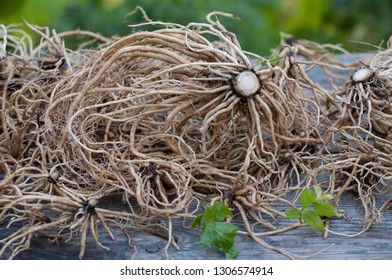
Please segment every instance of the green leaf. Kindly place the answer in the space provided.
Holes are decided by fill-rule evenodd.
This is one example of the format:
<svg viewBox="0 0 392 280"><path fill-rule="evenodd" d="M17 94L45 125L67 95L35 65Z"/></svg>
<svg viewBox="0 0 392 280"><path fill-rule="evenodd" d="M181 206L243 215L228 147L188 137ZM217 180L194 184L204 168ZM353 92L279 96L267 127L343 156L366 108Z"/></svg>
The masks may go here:
<svg viewBox="0 0 392 280"><path fill-rule="evenodd" d="M212 206L212 209L215 213L216 220L225 220L233 215L228 206L223 203L224 202L219 201Z"/></svg>
<svg viewBox="0 0 392 280"><path fill-rule="evenodd" d="M215 205L209 206L203 206L205 213L203 214L203 218L204 218L206 222L212 222L218 220L222 220L220 221L226 220L226 218L231 216L233 215L229 208L223 202L219 201L214 204Z"/></svg>
<svg viewBox="0 0 392 280"><path fill-rule="evenodd" d="M321 232L325 231L324 230L324 224L320 217L317 213L312 210L308 209L303 209L301 212L301 216L304 222L310 227L316 231Z"/></svg>
<svg viewBox="0 0 392 280"><path fill-rule="evenodd" d="M267 66L268 65L268 61L271 65L272 66L274 66L278 64L281 58L278 54L273 54L275 55L271 55L268 59L264 58L260 58L258 62L259 64L259 65L263 66Z"/></svg>
<svg viewBox="0 0 392 280"><path fill-rule="evenodd" d="M268 65L267 64L267 59L263 58L260 58L259 62L258 60L259 65L264 66Z"/></svg>
<svg viewBox="0 0 392 280"><path fill-rule="evenodd" d="M208 248L213 245L217 248L221 250L229 256L235 257L238 253L238 249L236 249L234 243L234 239L237 233L238 229L236 226L226 222L217 222L215 223L211 223L207 224L202 234L200 241L202 245Z"/></svg>
<svg viewBox="0 0 392 280"><path fill-rule="evenodd" d="M301 193L300 197L300 201L304 209L305 208L309 208L316 199L316 194L312 191L308 189L306 189Z"/></svg>
<svg viewBox="0 0 392 280"><path fill-rule="evenodd" d="M294 219L298 219L301 213L302 212L298 209L296 208L292 208L288 210L285 213L287 217L287 218Z"/></svg>
<svg viewBox="0 0 392 280"><path fill-rule="evenodd" d="M318 185L316 185L312 188L314 188L314 191L316 195L316 199L319 200L321 198L322 194L322 190L320 186Z"/></svg>
<svg viewBox="0 0 392 280"><path fill-rule="evenodd" d="M204 246L210 248L208 247L214 246L225 253L225 258L230 259L235 258L238 254L238 250L234 244L234 239L237 233L238 229L236 226L228 222L216 222L219 221L224 221L228 217L233 215L229 208L222 202L217 202L213 205L203 205L205 212L194 219L191 225L191 228L202 226L202 234L200 239L200 243Z"/></svg>
<svg viewBox="0 0 392 280"><path fill-rule="evenodd" d="M280 56L276 54L277 55L271 55L269 58L270 64L273 66L277 65L279 62L281 58Z"/></svg>
<svg viewBox="0 0 392 280"><path fill-rule="evenodd" d="M198 227L202 224L203 217L204 215L202 214L200 215L199 215L195 218L194 219L192 222L191 226L189 227L193 228Z"/></svg>
<svg viewBox="0 0 392 280"><path fill-rule="evenodd" d="M320 198L319 200L322 201L331 200L333 199L333 195L331 194L323 194Z"/></svg>
<svg viewBox="0 0 392 280"><path fill-rule="evenodd" d="M225 258L228 259L235 259L238 255L239 251L237 247L236 247L234 243L229 250L225 254Z"/></svg>
<svg viewBox="0 0 392 280"><path fill-rule="evenodd" d="M340 217L341 216L332 205L326 202L314 202L314 208L317 214L322 217L326 217L330 218L336 216L336 217Z"/></svg>

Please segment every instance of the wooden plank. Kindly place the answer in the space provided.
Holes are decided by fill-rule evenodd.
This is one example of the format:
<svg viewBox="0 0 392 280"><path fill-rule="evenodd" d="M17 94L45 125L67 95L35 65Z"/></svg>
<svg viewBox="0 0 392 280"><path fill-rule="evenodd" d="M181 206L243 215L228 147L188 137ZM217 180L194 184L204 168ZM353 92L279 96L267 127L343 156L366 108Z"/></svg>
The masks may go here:
<svg viewBox="0 0 392 280"><path fill-rule="evenodd" d="M292 231L273 236L265 237L262 239L276 247L303 257L313 254L330 246L332 247L316 256L309 259L392 259L392 236L388 233L392 232L392 217L391 210L386 210L382 221L378 222L366 232L355 237L348 237L331 234L327 240L323 240L322 235L307 227L298 228ZM134 231L129 231L132 247L128 246L128 239L122 231L114 231L115 241L111 240L105 232L101 231L101 240L104 246L110 247L110 251L98 247L93 239L89 237L86 246L86 253L84 259L166 259L164 249L168 242L163 238L152 234ZM200 231L183 227L184 219L175 219L174 224L174 235L178 241L179 251L172 246L168 249L169 259L224 259L223 254L214 248L208 249L201 246L198 240L200 236ZM59 240L55 243L42 236L32 239L30 249L19 254L15 259L78 259L80 240L78 236L69 241ZM348 234L354 234L362 230L362 208L360 202L356 199L354 194L346 194L340 204L342 209L351 218L349 222L342 219L332 219L331 224L332 231ZM240 252L237 259L288 259L283 255L264 248L253 241L249 236L239 235L236 239L236 244ZM5 229L4 225L0 230L0 239L11 233L15 228ZM293 222L289 220L282 220L280 226L284 227ZM191 219L185 220L185 225L190 225ZM241 227L238 218L233 221Z"/></svg>

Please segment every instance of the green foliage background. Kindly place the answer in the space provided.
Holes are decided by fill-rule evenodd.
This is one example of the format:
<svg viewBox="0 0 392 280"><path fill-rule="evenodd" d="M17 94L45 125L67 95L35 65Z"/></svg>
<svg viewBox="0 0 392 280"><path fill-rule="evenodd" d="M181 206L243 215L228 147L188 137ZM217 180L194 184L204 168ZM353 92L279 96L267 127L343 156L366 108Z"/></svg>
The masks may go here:
<svg viewBox="0 0 392 280"><path fill-rule="evenodd" d="M386 0L250 0L239 1L231 0L134 0L5 0L0 0L0 23L6 24L21 22L22 17L31 23L50 27L62 31L79 28L97 32L107 36L128 34L133 31L126 25L142 21L140 13L131 16L127 15L138 5L142 6L152 20L160 20L186 24L193 21L203 21L208 12L215 10L232 13L240 19L220 19L225 26L237 35L244 49L264 55L268 55L271 49L279 43L280 32L290 33L298 37L312 40L322 43L339 43L349 50L358 52L376 49L365 45L352 42L357 41L365 42L374 45L379 45L386 41L392 33L392 1Z"/></svg>

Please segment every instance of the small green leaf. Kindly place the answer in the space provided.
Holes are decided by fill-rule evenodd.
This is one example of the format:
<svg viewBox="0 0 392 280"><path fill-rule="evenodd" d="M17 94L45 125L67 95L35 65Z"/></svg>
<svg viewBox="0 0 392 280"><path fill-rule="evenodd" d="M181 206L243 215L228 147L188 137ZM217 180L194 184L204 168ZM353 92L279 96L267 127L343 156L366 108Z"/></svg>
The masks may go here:
<svg viewBox="0 0 392 280"><path fill-rule="evenodd" d="M322 201L331 200L333 199L333 195L331 194L323 194L320 198L319 200Z"/></svg>
<svg viewBox="0 0 392 280"><path fill-rule="evenodd" d="M287 218L294 219L298 219L300 215L300 213L301 213L299 209L295 208L290 208L292 209L287 210L285 213L287 217Z"/></svg>
<svg viewBox="0 0 392 280"><path fill-rule="evenodd" d="M223 203L224 202L219 201L212 206L212 210L215 212L216 220L226 220L226 218L230 217L233 215L228 206Z"/></svg>
<svg viewBox="0 0 392 280"><path fill-rule="evenodd" d="M341 216L332 205L326 202L314 202L314 208L318 215L322 217L326 217L330 218L336 216L336 217L340 217Z"/></svg>
<svg viewBox="0 0 392 280"><path fill-rule="evenodd" d="M259 65L264 66L268 65L267 64L267 59L263 58L260 58L259 62L258 60Z"/></svg>
<svg viewBox="0 0 392 280"><path fill-rule="evenodd" d="M207 224L202 233L200 240L200 242L204 247L209 248L213 245L215 232L215 229L213 225Z"/></svg>
<svg viewBox="0 0 392 280"><path fill-rule="evenodd" d="M318 185L316 185L312 188L314 188L314 191L316 195L316 199L319 200L321 198L322 194L322 190L320 186Z"/></svg>
<svg viewBox="0 0 392 280"><path fill-rule="evenodd" d="M206 222L212 222L218 220L222 220L220 221L226 220L226 218L231 216L233 215L229 208L222 202L220 201L213 204L215 205L209 206L203 206L205 213L203 214L203 218L204 218Z"/></svg>
<svg viewBox="0 0 392 280"><path fill-rule="evenodd" d="M271 65L272 66L274 66L278 64L281 58L278 54L273 54L275 55L271 55L268 59L266 58L260 58L259 63L258 61L259 65L263 66L267 66L268 65L268 61Z"/></svg>
<svg viewBox="0 0 392 280"><path fill-rule="evenodd" d="M306 189L301 193L300 197L300 201L304 209L305 208L309 208L316 199L316 194L312 191L308 189Z"/></svg>
<svg viewBox="0 0 392 280"><path fill-rule="evenodd" d="M225 254L225 258L228 259L235 259L238 255L239 251L237 247L236 247L234 243L230 248Z"/></svg>
<svg viewBox="0 0 392 280"><path fill-rule="evenodd" d="M208 248L213 245L217 248L221 250L226 254L232 255L235 251L235 248L231 248L234 246L234 239L237 233L238 229L236 226L226 222L217 222L215 223L211 223L207 224L202 234L200 241L202 245ZM237 252L238 255L238 249Z"/></svg>
<svg viewBox="0 0 392 280"><path fill-rule="evenodd" d="M229 217L233 215L229 208L222 202L217 202L213 205L203 205L205 212L194 219L191 225L191 228L202 226L202 234L200 239L200 243L204 246L210 248L208 247L214 246L225 253L225 257L229 259L235 258L238 254L238 250L234 244L234 239L237 233L238 229L236 226L228 222L216 222L219 221L224 221Z"/></svg>
<svg viewBox="0 0 392 280"><path fill-rule="evenodd" d="M199 215L195 218L194 219L192 222L191 226L189 227L193 228L198 227L202 224L203 216L203 214Z"/></svg>
<svg viewBox="0 0 392 280"><path fill-rule="evenodd" d="M317 213L312 210L308 209L303 209L301 212L301 216L304 222L310 227L316 231L321 232L325 231L324 230L324 224L320 217Z"/></svg>
<svg viewBox="0 0 392 280"><path fill-rule="evenodd" d="M272 66L274 66L278 64L280 60L281 59L279 55L272 55L269 57L269 61Z"/></svg>

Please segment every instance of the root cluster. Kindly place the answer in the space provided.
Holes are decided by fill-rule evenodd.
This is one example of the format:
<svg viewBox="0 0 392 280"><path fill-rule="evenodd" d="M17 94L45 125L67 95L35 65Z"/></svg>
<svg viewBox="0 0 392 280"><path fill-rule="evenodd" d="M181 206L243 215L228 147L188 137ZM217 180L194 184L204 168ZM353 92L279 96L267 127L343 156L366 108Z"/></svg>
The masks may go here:
<svg viewBox="0 0 392 280"><path fill-rule="evenodd" d="M154 31L139 31L121 38L108 39L92 33L79 31L59 33L25 23L41 37L39 45L33 49L31 42L20 39L21 31L13 27L2 27L3 39L0 44L1 137L0 142L0 221L8 225L21 224L21 228L1 241L0 256L10 249L10 258L29 247L30 240L39 233L55 239L80 237L82 259L88 230L101 247L97 228L104 228L111 237L113 228L161 226L167 231L168 245L176 245L171 226L172 218L192 217L202 203L222 200L241 217L248 234L263 246L293 257L295 256L265 243L260 236L292 230L301 225L296 223L286 228L279 228L278 218L286 218L282 209L294 206L301 191L317 183L334 196L334 205L338 207L341 196L347 191L354 191L361 200L364 210L364 229L369 228L390 204L390 199L377 204L378 198L391 192L392 159L392 114L391 110L392 48L380 51L368 61L344 64L329 56L336 47L286 37L274 53L280 59L275 63L242 49L234 34L225 29L215 16L231 16L220 13L209 14L206 23L192 23L186 26L169 23L148 21L133 28L145 25L156 27ZM127 208L126 212L101 208L100 199L119 195ZM331 81L330 88L325 88L311 80L307 73L315 67L321 68ZM73 52L64 47L67 36L83 36L89 39ZM263 232L255 232L253 224L260 224ZM88 48L92 42L99 42L99 47ZM348 73L336 74L344 69Z"/></svg>

